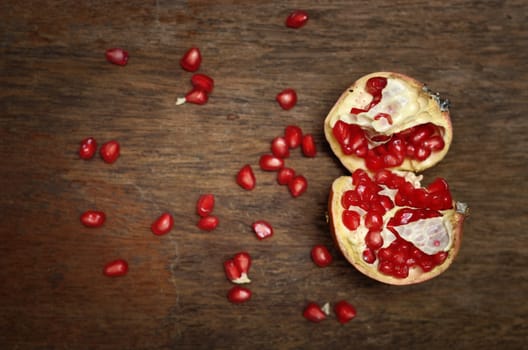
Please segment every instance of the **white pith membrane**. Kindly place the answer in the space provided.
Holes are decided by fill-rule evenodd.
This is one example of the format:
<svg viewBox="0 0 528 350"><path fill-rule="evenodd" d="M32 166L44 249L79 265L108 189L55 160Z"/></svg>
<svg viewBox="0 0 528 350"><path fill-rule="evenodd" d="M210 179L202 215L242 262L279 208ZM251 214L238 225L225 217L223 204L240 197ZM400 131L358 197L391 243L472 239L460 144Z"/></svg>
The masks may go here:
<svg viewBox="0 0 528 350"><path fill-rule="evenodd" d="M247 284L251 282L247 274L248 273L242 272L240 277L237 278L230 281L236 284Z"/></svg>
<svg viewBox="0 0 528 350"><path fill-rule="evenodd" d="M337 121L358 125L363 129L369 141L369 150L390 140L375 142L372 138L376 136L390 136L415 126L430 123L435 125L445 144L443 149L434 152L424 160L419 160L405 157L403 163L390 169L418 172L428 168L440 161L448 151L452 138L452 131L447 106L439 99L438 95L432 93L422 84L409 77L400 74L388 72L377 72L365 76L356 81L353 85L342 94L325 119L325 135L333 151L347 169L352 172L358 168L366 168L364 159L352 154L344 154L340 144L333 134L333 129ZM372 77L383 77L387 79L387 85L382 89L380 102L368 111L355 114L351 113L352 108L365 109L372 100L373 96L365 90L366 82ZM389 114L392 120L392 124L385 118L376 118L380 113Z"/></svg>

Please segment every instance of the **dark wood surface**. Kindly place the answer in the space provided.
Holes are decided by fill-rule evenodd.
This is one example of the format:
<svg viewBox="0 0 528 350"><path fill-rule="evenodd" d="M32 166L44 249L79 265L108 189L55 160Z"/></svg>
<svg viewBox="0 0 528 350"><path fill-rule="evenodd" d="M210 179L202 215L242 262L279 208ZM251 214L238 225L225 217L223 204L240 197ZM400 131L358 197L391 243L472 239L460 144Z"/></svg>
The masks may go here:
<svg viewBox="0 0 528 350"><path fill-rule="evenodd" d="M527 264L528 33L526 1L364 1L294 2L190 1L3 1L0 5L0 265L0 342L2 349L145 349L278 348L291 349L324 348L521 349L528 343ZM417 78L450 99L454 132L452 148L442 163L425 173L426 181L440 175L448 179L455 197L471 206L460 256L444 275L421 285L394 288L368 279L351 267L333 246L324 216L329 188L334 178L346 173L329 149L322 132L323 119L343 90L361 75L380 70L398 71ZM268 151L269 143L289 123L315 135L319 153L315 159L305 159L296 151L287 162L308 178L309 190L296 200L275 183L274 174L256 171L258 186L250 193L237 187L233 176L245 162L256 166L260 155ZM217 85L207 105L174 106L175 98L188 91L190 74L179 67L179 58L191 46L199 46L203 55L202 72L213 76ZM244 305L232 305L225 300L230 284L224 277L222 261L239 250L247 250L254 258L251 272L253 299ZM307 301L332 302L345 298L357 306L358 317L343 327L333 317L320 324L309 323L300 316ZM98 158L84 162L77 157L78 142L91 135L101 143L114 138L122 144L122 155L114 165L106 165ZM200 193L215 193L220 226L212 233L197 230L194 204ZM164 210L175 214L175 230L159 238L149 233L150 222ZM100 230L81 227L78 216L90 207L106 211L109 220ZM330 268L316 268L309 258L310 247L318 243L330 246L335 259ZM119 256L130 261L128 276L112 280L101 275L103 264ZM296 89L300 100L294 110L282 111L274 101L275 94L287 86ZM295 8L307 9L311 17L306 27L295 31L284 26L284 18ZM104 61L104 50L119 45L130 52L129 65L120 68ZM258 218L272 222L276 236L266 241L256 241L249 225Z"/></svg>

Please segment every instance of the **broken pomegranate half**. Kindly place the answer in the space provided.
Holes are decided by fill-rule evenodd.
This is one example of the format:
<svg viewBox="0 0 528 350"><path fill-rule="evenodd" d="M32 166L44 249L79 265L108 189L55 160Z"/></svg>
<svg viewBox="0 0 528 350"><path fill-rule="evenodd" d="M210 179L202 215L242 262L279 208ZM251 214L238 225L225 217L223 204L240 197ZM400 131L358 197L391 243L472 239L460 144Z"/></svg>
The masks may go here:
<svg viewBox="0 0 528 350"><path fill-rule="evenodd" d="M462 234L462 225L467 212L467 205L454 201L446 181L440 177L426 187L421 186L422 176L414 174L429 168L439 162L447 152L452 140L452 128L448 107L449 103L412 78L401 74L389 72L377 72L362 77L343 93L325 119L325 135L333 151L345 167L352 172L352 176L344 176L335 180L332 186L329 201L329 217L331 230L338 246L348 261L367 276L388 284L401 285L419 283L437 276L448 268L459 251Z"/></svg>
<svg viewBox="0 0 528 350"><path fill-rule="evenodd" d="M324 123L325 135L333 151L349 172L361 167L373 172L386 168L418 172L422 171L436 164L446 155L452 140L452 126L448 109L449 101L440 98L438 94L432 92L423 84L405 75L391 72L376 72L360 78L342 94L327 116Z"/></svg>
<svg viewBox="0 0 528 350"><path fill-rule="evenodd" d="M437 276L448 268L459 251L462 235L462 225L468 207L464 204L453 201L447 182L439 177L426 187L421 187L422 176L418 176L411 172L382 170L372 176L362 169L358 169L350 176L343 176L335 180L332 186L329 203L330 225L335 241L347 260L361 272L370 277L389 284L402 285L418 283Z"/></svg>

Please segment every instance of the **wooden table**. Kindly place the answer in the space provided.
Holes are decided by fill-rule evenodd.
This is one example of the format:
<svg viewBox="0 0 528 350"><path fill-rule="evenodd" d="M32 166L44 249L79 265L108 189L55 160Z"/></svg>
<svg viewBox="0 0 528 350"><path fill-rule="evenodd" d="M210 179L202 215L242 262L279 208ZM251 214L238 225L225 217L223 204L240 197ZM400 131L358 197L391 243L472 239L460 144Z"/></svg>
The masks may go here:
<svg viewBox="0 0 528 350"><path fill-rule="evenodd" d="M528 4L524 1L334 1L330 2L150 1L3 1L0 7L0 220L1 224L0 265L0 343L3 349L161 349L264 348L519 349L527 346L528 334L527 209L528 85ZM454 197L471 205L460 256L446 273L426 283L405 287L389 286L370 280L351 267L333 246L325 216L330 183L346 172L332 153L322 133L323 119L341 92L363 74L383 70L398 71L415 77L449 98L455 135L451 150L441 164L425 172L426 182L439 175L448 178ZM296 150L286 162L309 180L309 191L295 199L275 183L275 174L258 171L258 157L269 150L269 142L291 123L314 135L319 154L308 160ZM208 104L175 106L175 99L190 90L190 73L180 69L179 58L192 46L200 47L204 59L200 71L213 76L216 85ZM252 301L232 306L225 297L231 285L224 277L222 261L243 249L252 254ZM300 314L308 301L335 303L342 298L356 305L358 317L344 326L331 317L320 324L308 323ZM115 138L121 143L122 155L114 165L107 165L98 157L86 162L77 158L79 140L92 135L101 143ZM214 232L201 232L196 226L195 202L202 193L215 193L220 224ZM258 185L251 193L243 190L233 181L237 170L247 162L255 167ZM176 223L172 233L159 237L150 233L150 223L163 211L172 212ZM109 218L101 229L86 229L79 222L79 214L90 208L104 210ZM131 267L127 276L113 279L102 276L102 265L119 256L127 259ZM329 246L335 259L330 267L317 268L308 254L315 243ZM131 53L128 65L122 68L105 62L104 51L111 47L124 47ZM275 102L275 95L287 86L298 90L297 107L285 112ZM258 218L270 221L276 229L273 239L257 241L249 225ZM296 7L309 11L309 24L298 30L285 28L284 19Z"/></svg>

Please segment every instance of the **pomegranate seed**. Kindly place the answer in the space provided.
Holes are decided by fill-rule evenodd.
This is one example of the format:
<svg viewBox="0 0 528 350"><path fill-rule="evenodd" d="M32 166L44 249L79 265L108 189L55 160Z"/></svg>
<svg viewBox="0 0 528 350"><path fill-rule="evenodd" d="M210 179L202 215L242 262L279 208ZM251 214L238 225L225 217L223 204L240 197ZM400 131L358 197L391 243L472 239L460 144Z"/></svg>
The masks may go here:
<svg viewBox="0 0 528 350"><path fill-rule="evenodd" d="M443 193L449 191L449 187L447 182L445 179L441 178L436 178L432 183L427 186L427 191L430 193Z"/></svg>
<svg viewBox="0 0 528 350"><path fill-rule="evenodd" d="M123 259L118 259L108 263L104 266L103 273L105 275L109 277L118 277L127 274L128 270L128 262Z"/></svg>
<svg viewBox="0 0 528 350"><path fill-rule="evenodd" d="M99 227L103 225L106 219L106 216L104 212L100 211L88 210L81 215L80 220L83 225L87 227L93 228L94 227Z"/></svg>
<svg viewBox="0 0 528 350"><path fill-rule="evenodd" d="M341 324L344 324L356 317L356 311L355 307L346 301L345 300L341 300L335 304L334 309L335 312L338 320Z"/></svg>
<svg viewBox="0 0 528 350"><path fill-rule="evenodd" d="M291 168L285 168L287 167L280 169L277 174L277 182L281 185L285 185L289 184L291 180L295 177L295 171Z"/></svg>
<svg viewBox="0 0 528 350"><path fill-rule="evenodd" d="M248 288L246 288L239 286L233 286L229 291L227 295L228 300L232 303L239 304L239 303L243 303L251 299L252 293Z"/></svg>
<svg viewBox="0 0 528 350"><path fill-rule="evenodd" d="M381 214L374 212L367 212L366 216L365 217L365 226L370 230L377 231L382 229L383 225L383 219Z"/></svg>
<svg viewBox="0 0 528 350"><path fill-rule="evenodd" d="M305 177L301 175L296 175L298 176L294 176L288 184L288 188L290 192L290 194L294 197L298 197L304 193L307 189L308 185L307 181Z"/></svg>
<svg viewBox="0 0 528 350"><path fill-rule="evenodd" d="M197 89L202 90L209 94L210 93L211 93L214 87L214 80L210 77L204 74L194 74L191 78L191 82L194 88Z"/></svg>
<svg viewBox="0 0 528 350"><path fill-rule="evenodd" d="M315 157L317 152L316 149L315 143L312 135L311 134L307 134L303 136L302 141L302 151L305 157Z"/></svg>
<svg viewBox="0 0 528 350"><path fill-rule="evenodd" d="M290 125L285 128L284 136L288 145L291 149L295 148L301 145L302 139L302 131L300 127L294 125Z"/></svg>
<svg viewBox="0 0 528 350"><path fill-rule="evenodd" d="M199 198L196 205L196 210L198 215L202 217L205 217L212 213L215 203L215 198L213 194L204 194L199 197Z"/></svg>
<svg viewBox="0 0 528 350"><path fill-rule="evenodd" d="M274 232L272 227L268 222L263 220L258 220L260 221L255 221L252 225L253 231L255 232L256 236L259 240L262 240L268 238L272 236Z"/></svg>
<svg viewBox="0 0 528 350"><path fill-rule="evenodd" d="M237 174L236 179L237 184L246 190L252 190L256 185L256 181L255 176L251 167L248 163L241 168Z"/></svg>
<svg viewBox="0 0 528 350"><path fill-rule="evenodd" d="M444 149L445 143L443 139L440 135L435 135L426 140L422 142L423 147L430 149L432 151L436 151Z"/></svg>
<svg viewBox="0 0 528 350"><path fill-rule="evenodd" d="M327 315L324 313L322 309L317 303L313 302L309 302L306 306L303 312L303 317L312 322L318 323L326 319Z"/></svg>
<svg viewBox="0 0 528 350"><path fill-rule="evenodd" d="M233 260L238 269L242 272L240 273L246 274L248 273L251 266L251 259L250 255L246 252L238 252L233 258Z"/></svg>
<svg viewBox="0 0 528 350"><path fill-rule="evenodd" d="M108 49L105 53L105 56L108 62L109 62L116 65L124 66L127 64L129 55L128 52L120 48L110 48L112 49Z"/></svg>
<svg viewBox="0 0 528 350"><path fill-rule="evenodd" d="M88 138L83 139L80 144L79 155L81 159L88 160L92 158L93 158L97 148L97 144L96 140L92 137L88 137Z"/></svg>
<svg viewBox="0 0 528 350"><path fill-rule="evenodd" d="M381 248L378 252L378 258L383 261L390 261L392 258L393 254L391 250L387 248Z"/></svg>
<svg viewBox="0 0 528 350"><path fill-rule="evenodd" d="M429 123L417 126L412 133L409 138L409 140L413 145L417 146L421 144L422 144L422 142L428 138L435 132L435 126Z"/></svg>
<svg viewBox="0 0 528 350"><path fill-rule="evenodd" d="M430 256L424 255L418 262L418 263L424 272L428 272L432 270L435 266L435 265L432 258Z"/></svg>
<svg viewBox="0 0 528 350"><path fill-rule="evenodd" d="M367 235L365 237L365 242L368 248L373 249L371 250L376 250L382 247L383 243L383 239L380 231L368 231Z"/></svg>
<svg viewBox="0 0 528 350"><path fill-rule="evenodd" d="M409 271L409 266L404 263L402 264L398 264L394 266L393 275L394 277L399 278L403 278L401 279L408 277Z"/></svg>
<svg viewBox="0 0 528 350"><path fill-rule="evenodd" d="M115 162L120 155L120 146L118 142L113 140L108 142L107 142L102 145L100 150L100 154L102 158L105 162L110 164Z"/></svg>
<svg viewBox="0 0 528 350"><path fill-rule="evenodd" d="M360 214L353 210L345 210L342 215L342 219L343 223L348 229L352 231L357 229L359 227L360 223Z"/></svg>
<svg viewBox="0 0 528 350"><path fill-rule="evenodd" d="M280 169L284 166L284 160L273 155L269 154L265 154L260 157L259 164L261 169L265 171L276 171Z"/></svg>
<svg viewBox="0 0 528 350"><path fill-rule="evenodd" d="M154 221L151 225L151 230L153 234L158 235L162 235L166 234L172 229L174 224L174 220L171 214L168 213L164 213Z"/></svg>
<svg viewBox="0 0 528 350"><path fill-rule="evenodd" d="M284 110L289 110L295 106L297 101L297 96L296 91L290 88L287 88L276 95L276 100L279 104Z"/></svg>
<svg viewBox="0 0 528 350"><path fill-rule="evenodd" d="M360 202L360 199L356 191L352 190L347 190L343 195L341 199L341 204L343 208L347 209L351 206L358 206Z"/></svg>
<svg viewBox="0 0 528 350"><path fill-rule="evenodd" d="M366 157L365 162L367 168L372 171L376 171L380 170L384 168L384 162L383 158L376 155L372 153L371 154L372 150L368 152Z"/></svg>
<svg viewBox="0 0 528 350"><path fill-rule="evenodd" d="M195 47L193 47L188 50L180 60L180 64L182 68L188 71L193 72L199 69L202 59L202 57L199 49Z"/></svg>
<svg viewBox="0 0 528 350"><path fill-rule="evenodd" d="M273 139L271 145L271 150L273 154L274 155L279 158L285 158L289 157L290 153L288 145L285 138L280 136Z"/></svg>
<svg viewBox="0 0 528 350"><path fill-rule="evenodd" d="M312 248L311 253L311 257L313 261L317 266L321 267L325 267L329 265L332 261L333 260L332 256L326 246L322 245L316 245Z"/></svg>
<svg viewBox="0 0 528 350"><path fill-rule="evenodd" d="M366 90L369 94L373 95L377 95L378 94L386 87L387 83L387 79L384 77L373 77L369 79L368 79L366 83Z"/></svg>
<svg viewBox="0 0 528 350"><path fill-rule="evenodd" d="M206 104L208 100L208 96L207 92L203 90L198 88L195 88L189 92L183 97L178 98L176 102L176 105L181 105L185 103L190 103L200 105Z"/></svg>
<svg viewBox="0 0 528 350"><path fill-rule="evenodd" d="M431 151L429 148L419 147L415 149L415 152L414 157L418 160L422 161L426 159L430 156L431 152Z"/></svg>
<svg viewBox="0 0 528 350"><path fill-rule="evenodd" d="M297 29L305 25L309 18L308 13L302 10L298 10L291 12L287 18L285 23L287 27Z"/></svg>
<svg viewBox="0 0 528 350"><path fill-rule="evenodd" d="M392 262L388 261L382 261L378 266L378 270L382 273L388 275L392 275L392 274L394 267Z"/></svg>
<svg viewBox="0 0 528 350"><path fill-rule="evenodd" d="M198 222L197 226L202 230L207 231L211 231L215 229L218 225L219 224L219 220L216 216L210 215L208 216L202 217Z"/></svg>
<svg viewBox="0 0 528 350"><path fill-rule="evenodd" d="M239 279L242 275L241 271L239 270L233 260L234 259L229 259L225 261L224 262L224 269L226 276L229 281L235 281Z"/></svg>
<svg viewBox="0 0 528 350"><path fill-rule="evenodd" d="M367 263L371 264L375 262L376 261L376 257L374 251L371 249L368 248L364 250L362 256L364 261Z"/></svg>

